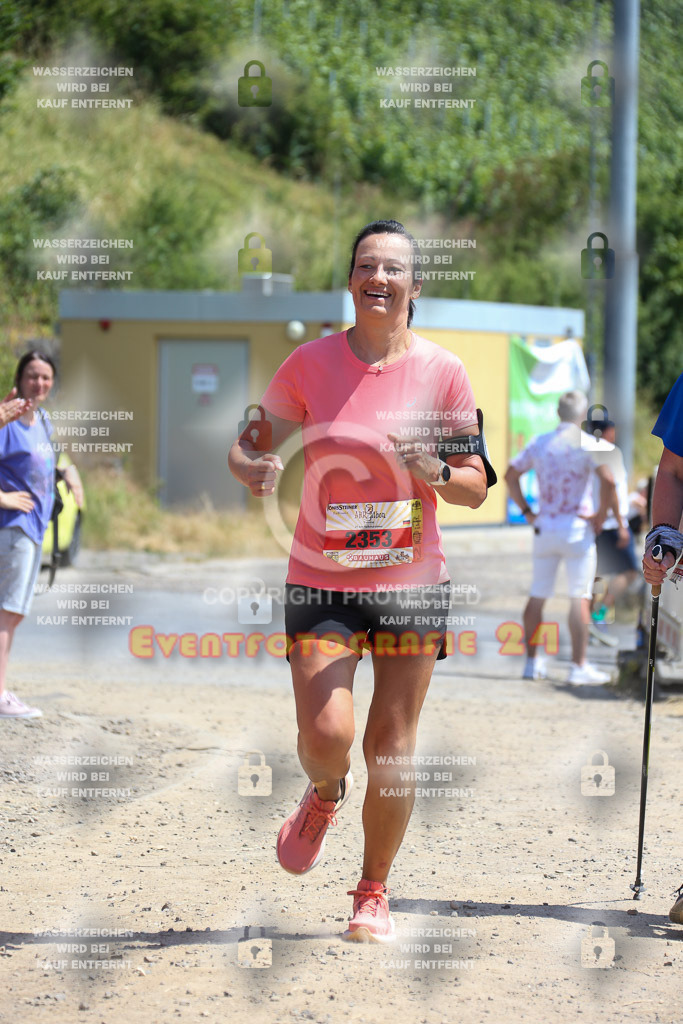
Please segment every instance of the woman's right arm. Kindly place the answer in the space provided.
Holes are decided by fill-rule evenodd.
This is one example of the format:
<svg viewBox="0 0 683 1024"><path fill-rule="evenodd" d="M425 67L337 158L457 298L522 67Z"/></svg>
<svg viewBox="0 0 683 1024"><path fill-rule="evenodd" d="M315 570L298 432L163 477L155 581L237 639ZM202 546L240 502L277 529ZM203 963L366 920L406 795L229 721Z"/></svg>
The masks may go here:
<svg viewBox="0 0 683 1024"><path fill-rule="evenodd" d="M30 492L24 491L0 490L0 509L30 513L34 507L34 501ZM30 401L16 398L16 390L14 387L0 403L0 407L3 411L0 415L0 429L15 419L24 412L30 410L32 406ZM7 445L8 433L3 433L1 442L2 450L2 459L7 453ZM16 411L21 406L20 412ZM28 404L28 409L24 408Z"/></svg>
<svg viewBox="0 0 683 1024"><path fill-rule="evenodd" d="M652 511L652 522L655 526L665 524L680 530L683 507L683 458L664 446L657 474L653 496ZM662 584L666 571L675 563L675 556L668 552L660 563L656 562L652 559L652 549L654 542L652 539L643 559L643 570L646 581L650 584Z"/></svg>
<svg viewBox="0 0 683 1024"><path fill-rule="evenodd" d="M277 472L284 470L281 458L273 452L300 426L300 423L280 418L266 411L265 417L272 429L272 440L269 446L260 450L256 447L256 443L245 438L246 430L231 446L228 458L228 466L233 476L249 489L253 496L262 498L274 494Z"/></svg>

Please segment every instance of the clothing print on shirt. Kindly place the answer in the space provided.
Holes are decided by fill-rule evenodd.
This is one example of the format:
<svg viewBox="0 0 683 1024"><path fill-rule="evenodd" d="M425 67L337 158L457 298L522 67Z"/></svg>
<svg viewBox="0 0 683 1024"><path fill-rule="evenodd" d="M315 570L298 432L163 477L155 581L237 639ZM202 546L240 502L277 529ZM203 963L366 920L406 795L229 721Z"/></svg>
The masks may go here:
<svg viewBox="0 0 683 1024"><path fill-rule="evenodd" d="M591 516L595 510L593 501L592 476L596 467L609 459L609 451L613 446L604 445L604 449L596 445L590 436L580 431L577 425L570 423L560 423L554 431L537 436L511 462L512 468L522 473L535 468L538 477L540 514L550 516L570 515Z"/></svg>

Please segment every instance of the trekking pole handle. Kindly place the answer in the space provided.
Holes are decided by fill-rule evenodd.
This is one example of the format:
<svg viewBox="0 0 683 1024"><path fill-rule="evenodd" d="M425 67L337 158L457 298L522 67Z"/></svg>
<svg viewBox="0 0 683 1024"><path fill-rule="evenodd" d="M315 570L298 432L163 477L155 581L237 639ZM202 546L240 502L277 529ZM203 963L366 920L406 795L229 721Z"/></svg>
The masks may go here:
<svg viewBox="0 0 683 1024"><path fill-rule="evenodd" d="M654 562L661 562L665 554L670 553L675 554L675 550L665 545L657 544L653 547L651 556ZM652 586L652 597L659 597L661 592L661 584L656 584Z"/></svg>

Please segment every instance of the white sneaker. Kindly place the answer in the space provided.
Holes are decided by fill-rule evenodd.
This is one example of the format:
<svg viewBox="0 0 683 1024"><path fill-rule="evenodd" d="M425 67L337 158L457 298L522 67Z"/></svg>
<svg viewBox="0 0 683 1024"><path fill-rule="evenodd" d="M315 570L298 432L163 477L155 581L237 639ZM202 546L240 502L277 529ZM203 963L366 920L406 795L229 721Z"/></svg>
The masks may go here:
<svg viewBox="0 0 683 1024"><path fill-rule="evenodd" d="M543 679L547 678L547 668L545 659L537 655L534 659L527 657L522 678L526 680Z"/></svg>
<svg viewBox="0 0 683 1024"><path fill-rule="evenodd" d="M36 708L30 707L17 698L13 693L6 691L0 697L0 720L4 718L34 718L42 716L42 711Z"/></svg>
<svg viewBox="0 0 683 1024"><path fill-rule="evenodd" d="M582 666L572 663L568 679L568 683L574 685L600 685L609 682L611 678L610 674L602 671L596 668L586 661Z"/></svg>

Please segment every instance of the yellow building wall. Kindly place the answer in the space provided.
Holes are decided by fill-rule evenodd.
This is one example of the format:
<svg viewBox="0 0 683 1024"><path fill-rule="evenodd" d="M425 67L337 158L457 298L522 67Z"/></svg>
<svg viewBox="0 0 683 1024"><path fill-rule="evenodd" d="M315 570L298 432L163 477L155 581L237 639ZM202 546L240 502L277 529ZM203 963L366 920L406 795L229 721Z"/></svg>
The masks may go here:
<svg viewBox="0 0 683 1024"><path fill-rule="evenodd" d="M502 479L507 467L508 429L508 334L500 332L471 332L455 330L421 329L420 335L454 353L462 360L472 386L476 404L484 412L484 428L490 460L498 475L498 483L490 490L484 503L478 510L452 505L439 498L437 515L440 526L463 525L478 525L503 522L506 516L506 487Z"/></svg>
<svg viewBox="0 0 683 1024"><path fill-rule="evenodd" d="M157 484L158 446L158 388L159 342L163 340L233 340L249 342L249 369L248 394L250 402L258 402L270 378L296 345L286 338L285 324L249 322L241 323L113 320L105 332L96 320L66 320L62 321L61 375L66 384L60 397L62 404L81 409L115 409L132 411L135 417L130 423L116 424L117 437L134 445L125 463L140 482L149 485ZM321 334L322 324L312 324L304 340L312 340Z"/></svg>

